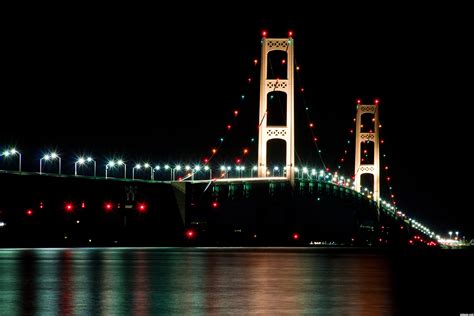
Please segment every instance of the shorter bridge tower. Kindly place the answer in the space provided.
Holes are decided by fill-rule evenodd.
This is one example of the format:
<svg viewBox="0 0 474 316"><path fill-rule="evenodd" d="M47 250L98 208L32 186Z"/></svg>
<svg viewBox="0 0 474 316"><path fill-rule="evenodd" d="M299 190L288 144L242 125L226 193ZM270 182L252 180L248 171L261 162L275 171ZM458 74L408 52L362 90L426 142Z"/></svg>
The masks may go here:
<svg viewBox="0 0 474 316"><path fill-rule="evenodd" d="M372 174L374 179L372 191L373 193L373 198L379 205L380 201L380 167L379 144L379 121L378 100L375 100L375 104L369 105L361 105L359 100L357 107L356 125L355 154L355 173L354 171L355 178L354 182L356 191L361 192L361 176L364 174ZM361 144L364 142L374 142L374 155L373 164L361 164ZM373 128L370 128L371 132L362 132L362 116L365 114L373 114Z"/></svg>

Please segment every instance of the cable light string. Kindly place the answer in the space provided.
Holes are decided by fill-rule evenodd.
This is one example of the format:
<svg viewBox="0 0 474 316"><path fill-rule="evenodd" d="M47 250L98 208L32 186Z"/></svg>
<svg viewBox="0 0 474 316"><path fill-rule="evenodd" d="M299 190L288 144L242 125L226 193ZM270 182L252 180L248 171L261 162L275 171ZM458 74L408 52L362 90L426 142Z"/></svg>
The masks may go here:
<svg viewBox="0 0 474 316"><path fill-rule="evenodd" d="M354 134L355 128L355 124L356 120L354 117L353 122L351 127L348 131L348 137L346 141L344 143L344 148L343 152L339 157L336 162L337 168L338 172L339 171L344 168L345 165L348 159L349 153L352 153L352 148L353 150L354 146L351 146L355 133ZM353 181L355 178L355 174L354 173L351 177ZM358 105L359 104L361 100L357 100ZM348 173L352 173L352 171Z"/></svg>
<svg viewBox="0 0 474 316"><path fill-rule="evenodd" d="M248 95L251 85L255 76L255 69L258 63L258 59L254 59L252 63L253 65L251 72L248 75L246 80L247 82L241 95L237 105L233 108L232 113L232 118L230 122L226 125L224 133L218 140L214 146L210 146L211 150L210 155L204 156L201 160L204 166L208 166L211 161L222 151L222 148L226 140L237 124L239 118L244 104L247 100L246 96ZM185 176L180 180L185 180L191 178L198 171L193 169ZM249 150L247 149L242 151L246 154L248 154ZM254 142L254 138L252 138L250 142ZM225 176L222 173L220 177Z"/></svg>
<svg viewBox="0 0 474 316"><path fill-rule="evenodd" d="M300 72L301 68L297 62L296 57L294 61L296 68L297 79L296 81L299 87L298 91L299 91L303 101L302 106L303 104L305 114L307 119L308 127L311 134L312 140L324 169L328 172L330 171L325 162L322 155L322 152L318 144L318 138L315 134L314 130L316 125L312 122L310 115L310 107L307 103L304 93L304 86L303 86Z"/></svg>

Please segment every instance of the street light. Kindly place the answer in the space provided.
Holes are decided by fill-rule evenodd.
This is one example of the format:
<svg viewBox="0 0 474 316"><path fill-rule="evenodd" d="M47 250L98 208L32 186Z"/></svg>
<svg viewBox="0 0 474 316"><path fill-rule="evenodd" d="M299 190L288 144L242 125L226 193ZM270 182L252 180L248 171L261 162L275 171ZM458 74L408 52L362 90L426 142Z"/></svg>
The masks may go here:
<svg viewBox="0 0 474 316"><path fill-rule="evenodd" d="M140 164L136 164L132 169L132 180L134 180L134 170L137 169L137 170L141 168L141 165Z"/></svg>
<svg viewBox="0 0 474 316"><path fill-rule="evenodd" d="M111 168L115 167L115 165L121 166L122 164L124 167L124 177L126 180L126 164L122 161L124 160L119 160L115 162L116 161L111 160L106 164L105 173L105 177L107 180L108 176L108 169Z"/></svg>
<svg viewBox="0 0 474 316"><path fill-rule="evenodd" d="M455 239L458 240L459 232L460 231L456 231L455 234L456 235Z"/></svg>
<svg viewBox="0 0 474 316"><path fill-rule="evenodd" d="M274 166L272 175L274 178L275 174L275 170L279 175L278 171L279 173L279 167L278 166Z"/></svg>
<svg viewBox="0 0 474 316"><path fill-rule="evenodd" d="M253 178L253 174L255 170L256 172L258 169L258 167L257 166L253 166L251 170L251 178Z"/></svg>
<svg viewBox="0 0 474 316"><path fill-rule="evenodd" d="M192 180L194 180L194 174L200 171L201 170L201 166L197 165L196 164L193 170L192 176Z"/></svg>
<svg viewBox="0 0 474 316"><path fill-rule="evenodd" d="M180 171L181 170L181 166L180 165L176 165L175 168L171 168L172 172L172 181L176 180L175 179L176 173L176 171Z"/></svg>
<svg viewBox="0 0 474 316"><path fill-rule="evenodd" d="M450 237L451 240L452 235L452 231L449 231L448 233Z"/></svg>
<svg viewBox="0 0 474 316"><path fill-rule="evenodd" d="M78 164L81 165L85 164L89 162L93 162L94 172L94 177L96 177L96 161L90 157L85 158L81 157L75 162L74 166L75 170L75 176L79 175L77 173L78 171L77 166Z"/></svg>
<svg viewBox="0 0 474 316"><path fill-rule="evenodd" d="M205 167L204 165L204 170L207 171L209 171L209 178L211 181L212 177L212 168L210 168L210 167L206 165Z"/></svg>
<svg viewBox="0 0 474 316"><path fill-rule="evenodd" d="M173 173L173 169L171 168L170 167L167 163L164 167L165 171L166 170L170 169L170 182L172 179Z"/></svg>
<svg viewBox="0 0 474 316"><path fill-rule="evenodd" d="M158 165L156 166L154 167L156 168L152 168L152 180L156 179L154 177L155 171L160 171L161 167Z"/></svg>
<svg viewBox="0 0 474 316"><path fill-rule="evenodd" d="M150 168L150 180L153 180L153 169L149 163L146 163L143 165L144 169ZM134 180L134 170L136 169L138 169L136 170L141 169L142 165L138 164L136 166L132 168L132 180Z"/></svg>
<svg viewBox="0 0 474 316"><path fill-rule="evenodd" d="M19 157L19 173L21 173L21 153L14 148L13 148L9 150L5 150L1 155L0 153L0 156L10 157L8 156L18 155Z"/></svg>
<svg viewBox="0 0 474 316"><path fill-rule="evenodd" d="M294 169L297 174L296 177L298 179L300 179L300 176L299 169L300 168L296 167Z"/></svg>
<svg viewBox="0 0 474 316"><path fill-rule="evenodd" d="M59 162L59 175L61 175L61 157L59 157L54 151L53 153L44 155L40 160L40 166L39 164L40 170L40 174L42 174L42 162L43 160L47 161L56 159L57 158Z"/></svg>

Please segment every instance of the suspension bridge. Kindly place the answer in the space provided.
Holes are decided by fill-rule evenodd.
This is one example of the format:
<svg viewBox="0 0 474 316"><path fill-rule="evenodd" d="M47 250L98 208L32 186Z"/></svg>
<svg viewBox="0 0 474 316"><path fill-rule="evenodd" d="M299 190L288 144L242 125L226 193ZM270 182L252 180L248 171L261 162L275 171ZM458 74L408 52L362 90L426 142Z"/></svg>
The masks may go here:
<svg viewBox="0 0 474 316"><path fill-rule="evenodd" d="M347 245L403 245L430 247L439 245L436 233L397 208L392 195L384 199L381 193L381 183L379 102L364 104L358 101L355 122L354 142L355 162L352 176L345 176L326 167L297 164L295 160L295 72L300 68L295 64L294 41L291 32L287 38L261 38L261 60L253 62L260 65L259 114L258 119L258 156L256 162L246 166L243 161L248 152L247 147L242 150L242 159L237 159L234 165L213 163L219 152L219 146L212 148L210 157L197 164L153 163L149 162L129 164L122 158L102 162L90 157L79 157L74 160L74 174L65 174L62 170L62 156L53 151L40 158L37 171L22 171L22 156L19 149L9 148L1 152L2 159L18 160L18 170L1 170L2 196L0 203L0 235L3 245L32 244L51 245L77 243L128 245L134 242L155 245L183 242L202 244L268 245L277 244L307 245L336 242ZM284 121L279 124L270 124L269 102L276 94L284 95ZM278 166L270 165L269 141L280 140L285 143L285 163ZM286 56L281 63L284 75L275 78L270 56L276 51ZM312 137L316 141L312 122L308 121Z"/></svg>

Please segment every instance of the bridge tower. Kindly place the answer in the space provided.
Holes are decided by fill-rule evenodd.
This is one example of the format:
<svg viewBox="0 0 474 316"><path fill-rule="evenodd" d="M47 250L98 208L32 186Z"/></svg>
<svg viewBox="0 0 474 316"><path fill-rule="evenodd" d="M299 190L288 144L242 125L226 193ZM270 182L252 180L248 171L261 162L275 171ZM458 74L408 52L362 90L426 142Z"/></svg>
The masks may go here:
<svg viewBox="0 0 474 316"><path fill-rule="evenodd" d="M356 123L356 137L355 144L356 148L355 153L355 182L354 182L356 191L361 192L361 176L364 174L372 174L374 179L373 186L373 199L380 205L380 168L379 145L379 127L378 100L376 100L374 105L361 105L358 100ZM373 164L361 164L361 142L374 142L374 155ZM373 121L374 125L370 132L362 132L362 123L361 125L362 116L367 113L373 114Z"/></svg>
<svg viewBox="0 0 474 316"><path fill-rule="evenodd" d="M258 170L258 177L267 177L267 142L272 139L281 139L285 141L286 145L286 161L285 163L287 179L294 185L294 169L295 165L294 154L295 150L294 133L294 41L291 36L288 38L268 38L264 37L262 40L261 59L260 88L259 128ZM267 104L268 94L275 91L281 91L285 93L287 101L286 118L286 126L267 126L267 117L268 109ZM275 50L287 52L287 78L268 79L267 75L268 67L268 54Z"/></svg>

